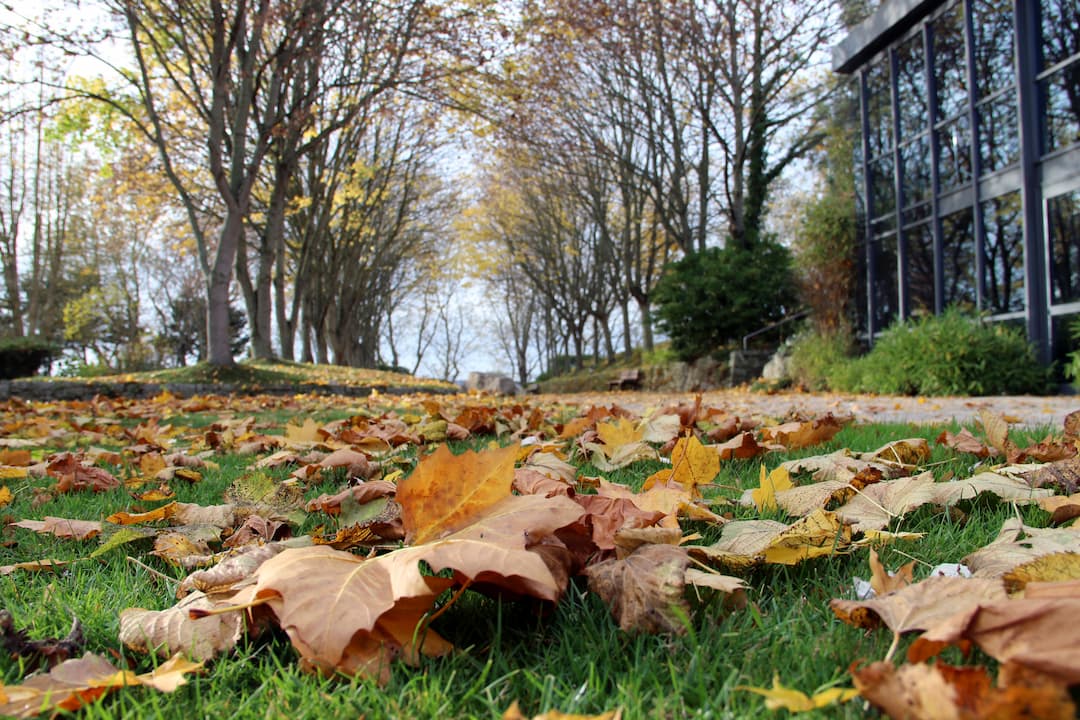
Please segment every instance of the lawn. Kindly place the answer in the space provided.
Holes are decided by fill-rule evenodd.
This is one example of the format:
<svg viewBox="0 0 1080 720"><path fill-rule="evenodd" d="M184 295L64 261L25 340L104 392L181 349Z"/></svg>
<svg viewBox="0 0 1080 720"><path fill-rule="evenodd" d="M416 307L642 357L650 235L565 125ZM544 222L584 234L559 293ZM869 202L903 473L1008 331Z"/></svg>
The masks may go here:
<svg viewBox="0 0 1080 720"><path fill-rule="evenodd" d="M0 555L0 604L31 640L63 639L77 618L86 640L70 654L94 653L138 674L152 671L165 658L128 650L120 641L120 614L129 607L163 611L177 604L177 588L189 573L283 534L329 539L368 566L403 545L387 527L394 506L385 496L370 500L355 490L384 478L397 483L404 525L414 547L438 546L444 533L486 526L493 501L440 498L435 511L417 509L443 484L485 482L544 457L564 457L571 465L571 495L619 494L653 510L618 516L590 505L588 521L547 533L544 543L581 559L554 602L523 586L514 569L493 561L488 574L462 583L464 564L484 562L473 555L441 569L432 552L415 564L435 589L430 607L419 608L412 639L363 634L395 659L358 677L305 671L314 651L298 646L274 618L288 602L254 608L253 618L270 619L258 636L244 635L170 693L129 685L90 703L88 690L81 717L499 718L516 702L526 718L553 711L591 716L620 710L623 718L744 717L765 715L765 698L745 687L767 688L775 680L809 694L853 684L849 669L885 659L901 663L917 632L895 641L888 628L869 630L842 623L829 601L855 598L854 577L869 578L872 546L890 571L913 561L915 582L940 563L956 563L990 543L1009 520L1049 528L1052 513L1029 501L1045 491L1015 492L1012 500L959 487L974 475L1006 464L994 445L1016 458L1070 454L1072 440L1060 428L1002 434L1002 426L972 427L975 443L938 443L943 427L833 423L830 419L742 430L726 412L687 406L641 419L612 405L599 409L474 397L421 395L392 398L157 398L145 401L112 400L33 406L13 400L0 407L0 478L11 494ZM765 495L759 505L738 503L745 491L759 487L763 471L779 485L781 463L848 450L855 455L913 437L927 442L914 461L895 446L871 469L843 476L847 488L819 501L820 507L840 511L874 485L892 481L879 468L907 477L932 472L933 489L958 488L948 499L885 507L887 536L876 539L839 521L823 541L793 544L782 563L772 549L743 555L723 544L739 521L800 522ZM578 570L619 554L599 540L598 525L644 526L650 541L726 549L711 554L681 551L686 567L742 578L745 590L715 597L678 574L673 581L690 602L666 602L627 581L616 593L624 607L640 601L672 626L662 633L620 628L603 594ZM319 608L347 607L340 617L323 617L323 630L359 623L360 602L342 605L339 597L357 588L313 568L285 589ZM232 507L228 522L185 521L178 515L120 524L170 503ZM91 537L81 540L10 524L50 517L101 523ZM36 659L13 652L0 657L4 693L13 699ZM442 657L409 657L408 647L426 633L436 633L455 647ZM232 549L221 545L254 515L281 523ZM809 717L864 717L865 699L810 712ZM952 647L941 656L949 662L998 668L990 650L965 657ZM650 482L681 494L669 513L655 510L659 490L642 491ZM719 459L736 441L765 447L742 459ZM705 455L715 455L719 472L679 474ZM364 459L321 468L327 454L347 448ZM789 476L798 487L816 486L828 478L795 469ZM25 641L8 633L7 649L25 650ZM1052 450L1027 447L1050 433ZM346 500L309 503L346 489ZM448 440L454 461L432 451ZM45 559L69 564L35 568L25 566ZM837 457L817 465L837 472ZM525 439L525 450L498 452Z"/></svg>

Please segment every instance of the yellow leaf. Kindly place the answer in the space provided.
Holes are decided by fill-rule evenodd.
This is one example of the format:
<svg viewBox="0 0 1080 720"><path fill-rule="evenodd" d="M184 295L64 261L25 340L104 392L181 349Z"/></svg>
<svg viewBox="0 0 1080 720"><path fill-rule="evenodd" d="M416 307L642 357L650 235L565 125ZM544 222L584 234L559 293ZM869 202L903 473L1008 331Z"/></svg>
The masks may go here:
<svg viewBox="0 0 1080 720"><path fill-rule="evenodd" d="M28 469L25 467L19 467L5 466L0 468L0 480L9 480L26 478L28 475Z"/></svg>
<svg viewBox="0 0 1080 720"><path fill-rule="evenodd" d="M755 507L760 511L777 509L776 493L793 487L788 470L782 466L776 468L766 476L765 465L761 464L760 471L759 488L752 490L750 494Z"/></svg>
<svg viewBox="0 0 1080 720"><path fill-rule="evenodd" d="M838 516L834 513L819 509L795 523L772 540L764 553L765 563L793 565L810 558L832 555L846 550L851 538L850 526L843 525Z"/></svg>
<svg viewBox="0 0 1080 720"><path fill-rule="evenodd" d="M0 489L0 507L8 506L13 500L13 494L7 486L2 486Z"/></svg>
<svg viewBox="0 0 1080 720"><path fill-rule="evenodd" d="M785 709L791 712L806 712L822 708L831 705L846 702L858 696L859 692L853 688L831 688L815 694L811 697L800 691L785 687L779 683L779 675L774 675L772 689L748 686L738 686L734 689L752 692L764 696L766 707L771 710Z"/></svg>
<svg viewBox="0 0 1080 720"><path fill-rule="evenodd" d="M699 495L698 486L711 482L719 472L720 466L720 454L714 449L705 446L692 434L678 440L672 452L672 478L693 494Z"/></svg>
<svg viewBox="0 0 1080 720"><path fill-rule="evenodd" d="M609 448L608 453L615 448L637 442L642 440L644 433L643 429L636 428L633 422L626 418L618 418L612 422L598 423L595 430L606 447Z"/></svg>
<svg viewBox="0 0 1080 720"><path fill-rule="evenodd" d="M287 441L291 443L315 443L323 441L323 436L320 432L320 425L314 420L309 418L301 425L287 424L285 428L285 436Z"/></svg>

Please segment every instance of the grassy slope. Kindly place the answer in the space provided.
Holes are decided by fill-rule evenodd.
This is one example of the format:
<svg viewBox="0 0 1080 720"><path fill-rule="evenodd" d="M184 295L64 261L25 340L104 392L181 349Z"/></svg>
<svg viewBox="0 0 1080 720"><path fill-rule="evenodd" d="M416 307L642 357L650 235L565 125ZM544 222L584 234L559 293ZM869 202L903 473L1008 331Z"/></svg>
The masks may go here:
<svg viewBox="0 0 1080 720"><path fill-rule="evenodd" d="M424 389L440 388L457 389L452 383L381 370L283 361L252 361L241 362L226 368L216 367L205 363L179 368L101 376L65 378L37 378L42 381L82 381L130 383L134 382L212 384L220 383L248 387L260 387L302 384L325 385L329 384L368 387L390 387Z"/></svg>
<svg viewBox="0 0 1080 720"><path fill-rule="evenodd" d="M453 657L426 661L419 670L398 665L388 688L357 680L330 681L301 673L287 640L276 636L252 641L212 664L209 673L171 696L139 688L115 694L80 714L86 718L145 717L188 719L195 717L394 718L498 717L516 699L529 715L555 708L564 712L595 713L621 706L627 718L750 717L766 714L761 697L734 689L740 685L768 686L776 672L786 685L809 691L833 684L850 685L845 670L852 661L882 659L891 641L887 630L868 634L835 621L827 605L831 597L851 597L852 575L868 576L865 549L852 557L825 558L793 567L766 566L749 574L751 606L728 616L715 607L705 612L685 637L631 636L618 630L604 606L579 583L571 587L564 602L546 615L520 605L496 602L471 593L436 622L434 628L461 648ZM64 636L74 614L85 624L89 650L122 652L117 640L119 611L132 606L160 609L173 605L172 586L124 559L133 554L178 579L185 574L146 555L147 548L128 547L57 573L13 574L0 578L0 603L37 637ZM992 503L973 508L967 522L924 509L901 521L898 529L927 532L926 539L881 552L885 566L893 568L913 557L919 559L917 579L938 562L958 562L965 554L989 541L1013 508ZM17 501L4 511L15 518L55 516L96 520L134 505L126 491L64 495L43 506L34 507L25 488L15 488ZM890 440L917 435L932 438L938 429L875 425L846 428L829 445L765 458L769 469L784 460L844 447L869 451ZM64 559L85 558L98 542L63 542L8 527L5 537L16 542L0 546L0 564L46 557ZM250 458L224 456L220 468L195 485L175 483L180 502L220 503L224 488L244 473ZM734 497L758 478L757 461L727 462L717 482L723 495ZM972 461L939 447L934 450L935 474L970 475ZM606 476L611 480L637 484L662 465L645 462ZM864 707L857 701L810 717L864 717ZM0 656L0 679L9 684L21 679L19 662ZM1021 514L1042 525L1045 512L1027 509ZM335 486L326 483L307 492L310 498ZM137 669L146 670L152 661L135 655ZM587 464L582 474L601 474ZM708 541L716 529L702 527Z"/></svg>

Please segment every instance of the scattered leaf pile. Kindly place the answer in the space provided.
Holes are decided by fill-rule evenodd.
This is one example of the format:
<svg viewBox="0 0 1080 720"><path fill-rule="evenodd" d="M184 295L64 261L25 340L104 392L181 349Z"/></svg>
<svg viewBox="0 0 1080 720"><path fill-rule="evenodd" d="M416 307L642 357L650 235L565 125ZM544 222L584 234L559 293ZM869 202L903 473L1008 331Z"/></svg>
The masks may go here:
<svg viewBox="0 0 1080 720"><path fill-rule="evenodd" d="M304 415L302 399L161 397L146 401L104 399L38 406L10 400L0 408L0 504L24 499L40 516L9 520L8 535L17 549L19 533L40 533L90 549L78 559L25 558L0 568L2 574L51 570L77 562L131 562L133 571L179 576L171 608L128 608L119 614L119 640L130 651L166 659L153 673L137 674L93 653L77 621L64 639L33 640L10 613L0 610L0 637L7 652L43 673L0 689L0 712L17 716L77 708L118 687L142 686L171 692L204 663L229 654L242 639L276 629L288 636L303 667L319 673L358 675L386 684L395 672L456 650L440 632L440 619L469 592L551 608L576 582L604 600L616 624L627 633L689 633L704 614L742 612L754 595L746 577L756 568L868 552L872 572L858 598L836 598L830 605L839 621L870 632L883 626L894 634L893 650L875 663L851 659L854 688L829 687L810 696L775 679L772 688L741 688L765 696L767 707L808 710L860 696L895 717L937 717L925 698L938 698L956 710L950 717L998 717L1036 706L1036 717L1073 717L1069 688L1080 681L1080 646L1069 618L1080 610L1080 529L1068 525L1080 512L1076 443L1080 416L1070 416L1062 433L1021 449L1010 437L1006 418L984 413L983 435L942 433L937 442L979 464L970 477L935 478L930 443L920 438L897 440L865 453L842 448L781 463L769 462L771 452L811 449L831 441L849 420L830 415L757 425L696 401L639 415L620 407L535 406L473 397L342 401L342 418L324 423ZM1041 505L1054 516L1051 528L1008 521L995 541L966 558L964 572L916 580L912 563L889 573L873 548L911 538L903 520L921 507L959 516L981 502ZM113 493L120 506L105 519L56 517L46 511L57 499L73 493ZM244 468L214 506L182 502L186 490L238 459ZM949 647L978 650L1001 663L995 676L975 664L955 667L934 659ZM756 472L733 489L716 483L726 463L755 459ZM618 484L603 475L640 467L640 484ZM902 636L917 634L903 665L893 662ZM294 419L283 423L258 421L271 405Z"/></svg>

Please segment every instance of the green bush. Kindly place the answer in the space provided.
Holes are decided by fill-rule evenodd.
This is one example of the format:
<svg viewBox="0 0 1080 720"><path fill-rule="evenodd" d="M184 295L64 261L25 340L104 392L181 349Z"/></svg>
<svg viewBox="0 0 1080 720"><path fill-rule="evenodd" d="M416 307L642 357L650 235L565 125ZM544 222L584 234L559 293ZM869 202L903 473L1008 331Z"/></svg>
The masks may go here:
<svg viewBox="0 0 1080 720"><path fill-rule="evenodd" d="M788 366L790 377L794 383L812 391L829 389L833 384L831 378L839 370L851 361L853 349L853 341L850 334L843 332L821 333L814 331L801 333L793 342Z"/></svg>
<svg viewBox="0 0 1080 720"><path fill-rule="evenodd" d="M6 338L0 341L0 379L8 379L35 375L43 365L56 353L57 349L52 343L36 337Z"/></svg>
<svg viewBox="0 0 1080 720"><path fill-rule="evenodd" d="M654 293L657 328L670 337L672 350L681 360L693 360L704 356L730 342L739 340L742 336L782 317L795 301L790 255L787 249L773 242L762 241L749 250L738 247L712 248L691 254L668 266Z"/></svg>
<svg viewBox="0 0 1080 720"><path fill-rule="evenodd" d="M885 331L869 354L854 361L835 367L829 375L830 386L837 390L891 394L953 395L975 395L1045 393L1050 387L1050 371L1037 361L1032 347L1020 330L1001 323L989 324L952 309L942 315L896 324Z"/></svg>

